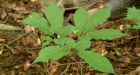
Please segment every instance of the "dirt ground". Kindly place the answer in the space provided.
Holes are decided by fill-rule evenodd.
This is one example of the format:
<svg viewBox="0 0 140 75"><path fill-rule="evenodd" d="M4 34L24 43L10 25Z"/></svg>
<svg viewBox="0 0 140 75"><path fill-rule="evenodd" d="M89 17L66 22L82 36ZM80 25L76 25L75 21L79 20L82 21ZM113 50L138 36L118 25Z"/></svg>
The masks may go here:
<svg viewBox="0 0 140 75"><path fill-rule="evenodd" d="M42 38L43 33L36 29L32 29L30 26L26 25L23 24L22 21L26 16L32 12L38 12L42 14L42 8L38 0L0 0L0 24L10 25L21 28L19 29L17 28L13 30L8 28L2 31L0 26L0 75L110 75L112 74L108 74L99 72L92 68L75 54L74 54L70 56L63 57L63 58L57 61L51 61L48 63L40 63L32 64L32 63L37 56L40 49L41 42L40 44L40 42ZM99 53L103 52L107 52L106 57L110 60L113 65L114 68L117 75L140 75L140 30L132 30L128 32L130 36L123 37L119 39L111 41L106 41L98 40L95 42L93 42L94 48L98 50ZM134 22L127 19L123 17L116 20L110 21L108 21L102 24L99 28L116 28L121 30L122 28L122 32L126 32L126 25L129 24L134 24ZM69 11L64 14L67 14L66 18L66 22L69 22L71 16L70 15L71 11ZM97 7L99 8L100 3L93 7Z"/></svg>

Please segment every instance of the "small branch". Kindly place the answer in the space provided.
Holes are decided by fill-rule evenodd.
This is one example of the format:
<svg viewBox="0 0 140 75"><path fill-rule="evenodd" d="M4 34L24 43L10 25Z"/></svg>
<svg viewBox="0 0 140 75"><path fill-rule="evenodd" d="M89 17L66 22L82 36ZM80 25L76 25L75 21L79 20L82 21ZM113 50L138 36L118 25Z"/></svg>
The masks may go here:
<svg viewBox="0 0 140 75"><path fill-rule="evenodd" d="M10 45L24 37L30 34L32 31L28 32L21 36L11 41L4 45L4 47L6 47L8 49L14 54L16 53L13 48L8 45Z"/></svg>

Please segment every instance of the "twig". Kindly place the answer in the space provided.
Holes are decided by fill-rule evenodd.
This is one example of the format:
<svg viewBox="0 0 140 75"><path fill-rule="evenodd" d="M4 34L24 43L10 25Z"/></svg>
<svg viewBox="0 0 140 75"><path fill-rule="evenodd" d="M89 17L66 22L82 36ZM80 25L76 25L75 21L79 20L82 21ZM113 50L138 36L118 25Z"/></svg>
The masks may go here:
<svg viewBox="0 0 140 75"><path fill-rule="evenodd" d="M66 73L71 64L68 64L64 71L59 75L64 75L64 73Z"/></svg>
<svg viewBox="0 0 140 75"><path fill-rule="evenodd" d="M8 45L10 45L24 37L31 33L33 31L29 31L31 32L28 32L21 36L11 41L4 45L7 49L9 49L14 55L16 53L13 48Z"/></svg>
<svg viewBox="0 0 140 75"><path fill-rule="evenodd" d="M99 1L95 1L97 2L94 2L86 7L84 8L87 9L88 9L92 6L96 5ZM65 11L78 9L80 7L74 7L70 8L65 8L64 7Z"/></svg>
<svg viewBox="0 0 140 75"><path fill-rule="evenodd" d="M74 62L70 63L66 63L57 65L55 66L62 66L70 64L70 65L75 64L86 64L86 62Z"/></svg>
<svg viewBox="0 0 140 75"><path fill-rule="evenodd" d="M99 0L96 1L86 7L86 9L88 9L93 6L97 4L98 2L99 4Z"/></svg>
<svg viewBox="0 0 140 75"><path fill-rule="evenodd" d="M33 31L29 31L31 32L28 32L15 39L7 43L7 45L10 45L24 37L31 33Z"/></svg>
<svg viewBox="0 0 140 75"><path fill-rule="evenodd" d="M72 10L78 9L80 7L74 7L70 8L64 8L65 11Z"/></svg>
<svg viewBox="0 0 140 75"><path fill-rule="evenodd" d="M132 37L125 38L128 40L139 38L140 36L134 36Z"/></svg>
<svg viewBox="0 0 140 75"><path fill-rule="evenodd" d="M16 53L13 48L6 44L4 46L12 52L12 54L15 54Z"/></svg>

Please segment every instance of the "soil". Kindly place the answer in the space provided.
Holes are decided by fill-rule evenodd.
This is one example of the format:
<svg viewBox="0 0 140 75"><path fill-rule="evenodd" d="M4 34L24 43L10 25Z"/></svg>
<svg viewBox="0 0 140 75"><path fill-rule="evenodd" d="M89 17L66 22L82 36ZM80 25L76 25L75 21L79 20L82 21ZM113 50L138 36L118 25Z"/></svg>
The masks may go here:
<svg viewBox="0 0 140 75"><path fill-rule="evenodd" d="M75 54L73 54L69 56L64 57L57 61L51 61L48 63L40 63L32 64L32 63L37 56L40 49L41 42L43 33L38 30L31 27L22 23L22 21L26 16L32 12L38 12L41 14L43 14L41 5L40 4L38 0L0 0L0 24L5 24L6 28L9 25L21 28L20 30L12 30L10 29L0 30L0 75L112 75L105 73L99 72L92 68ZM140 30L132 30L128 32L129 36L122 37L122 38L111 41L96 40L96 41L92 43L93 47L100 53L105 52L107 52L106 56L111 62L112 63L116 73L116 75L140 75ZM124 17L122 17L116 20L109 20L99 26L98 28L115 28L119 29L123 32L127 31L126 27L127 23L132 25L136 23L132 20L129 20ZM66 23L70 23L72 22L71 17L73 16L71 16L75 10L75 8L70 10L68 9L65 13L66 17L65 21ZM100 8L100 5L104 5L100 2L93 6L95 8L93 9ZM139 6L138 3L137 6Z"/></svg>

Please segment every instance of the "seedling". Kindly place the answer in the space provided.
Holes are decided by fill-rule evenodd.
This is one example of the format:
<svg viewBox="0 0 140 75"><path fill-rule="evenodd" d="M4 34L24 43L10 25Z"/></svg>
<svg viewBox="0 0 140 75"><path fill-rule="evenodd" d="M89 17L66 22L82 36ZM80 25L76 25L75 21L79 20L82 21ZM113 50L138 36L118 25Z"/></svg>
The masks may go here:
<svg viewBox="0 0 140 75"><path fill-rule="evenodd" d="M133 26L132 29L140 29L140 9L137 9L134 7L130 8L128 8L127 17L129 19L135 20L136 21L136 25Z"/></svg>
<svg viewBox="0 0 140 75"><path fill-rule="evenodd" d="M57 60L61 58L70 54L71 54L72 50L74 50L78 53L79 57L89 64L90 66L99 71L104 72L115 74L115 73L111 64L109 60L105 57L100 54L97 53L90 50L89 51L91 44L91 39L112 40L122 37L124 34L120 31L116 29L103 29L97 30L96 27L106 21L110 16L110 9L108 8L101 9L89 16L87 11L85 9L81 8L76 11L74 15L74 25L63 25L64 18L63 13L55 4L52 4L46 8L44 12L45 16L46 17L43 17L39 14L35 12L31 14L26 18L23 21L23 22L41 30L42 32L46 33L46 35L42 44L42 47L39 53L39 56L35 59L34 63L39 62L47 62L50 60ZM52 44L49 43L54 43ZM54 35L55 33L55 37Z"/></svg>

